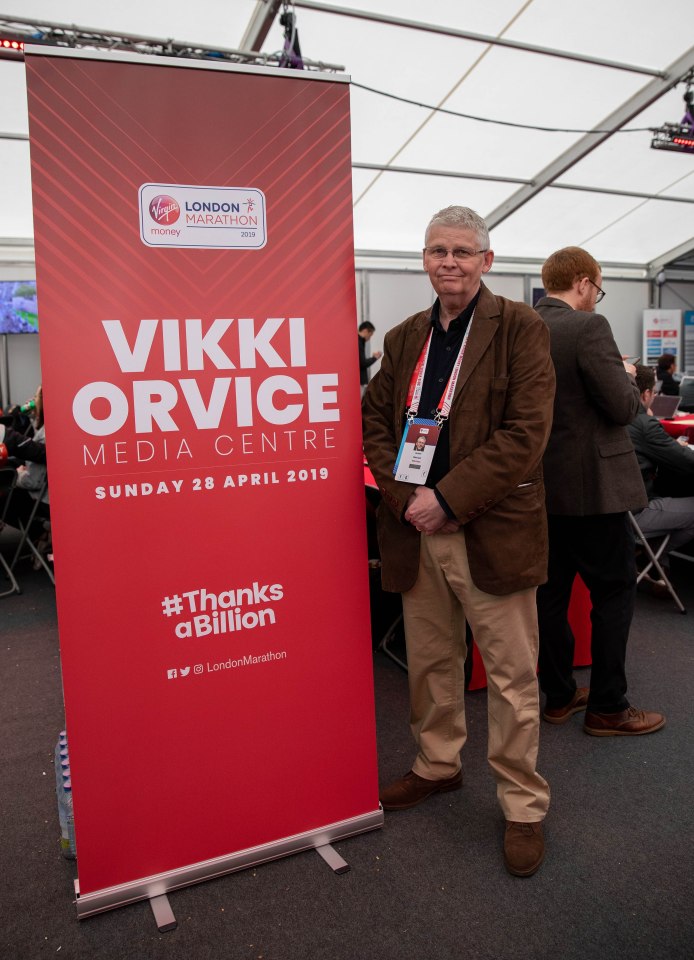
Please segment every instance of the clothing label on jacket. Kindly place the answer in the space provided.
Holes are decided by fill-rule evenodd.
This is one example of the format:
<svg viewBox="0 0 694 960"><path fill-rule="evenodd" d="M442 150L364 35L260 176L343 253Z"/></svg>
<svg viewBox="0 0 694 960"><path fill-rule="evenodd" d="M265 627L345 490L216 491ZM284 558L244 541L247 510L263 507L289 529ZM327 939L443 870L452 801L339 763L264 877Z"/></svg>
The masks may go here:
<svg viewBox="0 0 694 960"><path fill-rule="evenodd" d="M432 420L416 418L407 424L407 428L404 434L393 471L396 480L420 485L424 484L430 470L441 428Z"/></svg>

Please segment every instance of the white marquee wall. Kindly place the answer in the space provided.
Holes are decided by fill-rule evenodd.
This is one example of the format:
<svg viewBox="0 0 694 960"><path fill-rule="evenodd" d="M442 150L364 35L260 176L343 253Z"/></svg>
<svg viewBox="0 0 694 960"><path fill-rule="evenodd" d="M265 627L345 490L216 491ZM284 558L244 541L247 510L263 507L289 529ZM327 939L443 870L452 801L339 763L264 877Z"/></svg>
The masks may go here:
<svg viewBox="0 0 694 960"><path fill-rule="evenodd" d="M357 310L359 322L368 318L377 328L370 345L371 350L381 350L385 333L411 314L430 305L433 300L433 291L424 272L357 270ZM641 352L642 312L653 305L653 289L650 281L607 279L603 282L607 295L601 308L611 324L620 352L631 357ZM31 396L41 379L38 337L31 335L10 335L5 338L8 354L11 401L20 403ZM494 292L512 299L530 302L531 290L542 285L539 274L516 275L504 274L493 269L485 281ZM665 284L661 292L661 307L684 310L694 309L694 283ZM14 268L0 265L0 279L31 279L35 275L30 267ZM5 380L4 345L0 342L0 382L3 398L8 399L8 389ZM377 364L372 367L373 373L378 368Z"/></svg>

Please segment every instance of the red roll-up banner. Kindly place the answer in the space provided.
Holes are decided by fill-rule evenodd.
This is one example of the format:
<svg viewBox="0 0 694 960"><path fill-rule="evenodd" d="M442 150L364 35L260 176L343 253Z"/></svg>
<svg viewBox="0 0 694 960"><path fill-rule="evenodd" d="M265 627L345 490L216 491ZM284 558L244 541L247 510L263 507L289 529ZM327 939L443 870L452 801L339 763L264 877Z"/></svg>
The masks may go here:
<svg viewBox="0 0 694 960"><path fill-rule="evenodd" d="M348 85L343 78L276 70L30 48L26 54L41 349L63 682L75 811L79 916L382 824L378 801L356 339Z"/></svg>

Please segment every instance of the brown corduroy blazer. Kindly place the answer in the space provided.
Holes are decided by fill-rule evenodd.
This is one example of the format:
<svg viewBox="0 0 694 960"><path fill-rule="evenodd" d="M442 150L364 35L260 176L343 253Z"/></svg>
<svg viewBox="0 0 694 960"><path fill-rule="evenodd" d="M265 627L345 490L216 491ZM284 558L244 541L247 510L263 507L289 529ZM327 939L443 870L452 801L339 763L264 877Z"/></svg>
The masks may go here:
<svg viewBox="0 0 694 960"><path fill-rule="evenodd" d="M472 578L479 589L497 596L538 585L546 579L547 536L541 461L550 430L555 383L547 327L531 307L495 296L482 284L450 413L450 471L436 486L464 528ZM406 398L411 375L430 329L431 309L415 314L386 334L381 368L370 383L363 400L364 450L383 497L379 509L379 540L384 590L402 592L412 588L418 575L420 534L403 519L406 503L416 486L394 480L393 470L404 427Z"/></svg>

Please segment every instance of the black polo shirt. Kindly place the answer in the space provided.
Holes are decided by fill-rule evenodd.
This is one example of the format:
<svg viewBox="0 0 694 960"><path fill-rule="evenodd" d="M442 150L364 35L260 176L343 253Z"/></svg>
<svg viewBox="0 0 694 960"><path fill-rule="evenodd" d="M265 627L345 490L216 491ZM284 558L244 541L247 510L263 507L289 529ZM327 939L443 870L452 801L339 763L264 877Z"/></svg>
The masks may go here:
<svg viewBox="0 0 694 960"><path fill-rule="evenodd" d="M432 336L417 417L425 419L435 419L436 412L456 361L462 341L479 298L479 291L470 303L449 325L445 331L440 321L440 306L438 298L433 306L431 316ZM449 428L447 420L442 427L431 467L425 485L432 488L450 471L450 453ZM436 490L438 500L449 515L454 516Z"/></svg>

